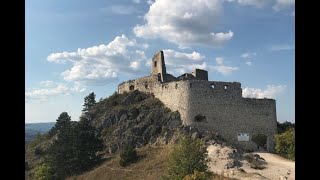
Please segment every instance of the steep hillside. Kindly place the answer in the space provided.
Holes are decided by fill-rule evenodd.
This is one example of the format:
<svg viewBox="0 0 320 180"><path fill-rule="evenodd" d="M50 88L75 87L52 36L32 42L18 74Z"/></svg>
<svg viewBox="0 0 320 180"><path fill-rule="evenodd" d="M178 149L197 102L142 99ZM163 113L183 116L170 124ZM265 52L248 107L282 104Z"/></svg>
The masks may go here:
<svg viewBox="0 0 320 180"><path fill-rule="evenodd" d="M92 114L92 122L96 128L100 130L102 138L104 141L107 152L113 152L127 145L133 145L136 147L140 147L150 143L155 143L160 136L181 126L180 116L178 112L172 112L167 108L157 99L150 94L142 93L138 91L133 91L133 92L122 94L114 94L108 98L98 102L94 108L90 113Z"/></svg>
<svg viewBox="0 0 320 180"><path fill-rule="evenodd" d="M112 180L135 179L155 179L153 180L161 179L165 172L167 167L167 160L171 150L170 146L165 146L151 147L143 147L138 149L138 154L141 158L137 162L126 167L121 167L119 164L119 155L114 155L107 157L103 164L94 169L84 173L81 175L68 178L70 180L87 180L91 179L100 180Z"/></svg>
<svg viewBox="0 0 320 180"><path fill-rule="evenodd" d="M82 179L106 179L106 174L102 172L109 172L111 176L113 174L121 179L141 179L141 177L149 177L153 179L163 174L167 154L170 149L162 149L171 144L175 144L182 135L190 135L194 138L201 138L206 142L215 138L214 142L225 143L217 133L210 132L200 133L195 128L183 126L180 119L180 113L174 112L167 108L156 98L152 94L148 94L137 91L133 91L129 93L119 94L115 93L109 97L101 100L95 104L91 110L86 114L97 131L98 135L103 141L104 149L98 153L108 158L104 162L88 172L84 172L82 176L73 176ZM32 179L32 175L37 165L44 157L48 148L52 145L53 139L57 136L50 136L42 135L29 144L26 149L26 179ZM119 169L119 163L118 154L121 149L128 145L138 148L138 154L142 157L141 160L129 167L134 170ZM116 178L108 175L107 177ZM141 172L145 170L145 174Z"/></svg>

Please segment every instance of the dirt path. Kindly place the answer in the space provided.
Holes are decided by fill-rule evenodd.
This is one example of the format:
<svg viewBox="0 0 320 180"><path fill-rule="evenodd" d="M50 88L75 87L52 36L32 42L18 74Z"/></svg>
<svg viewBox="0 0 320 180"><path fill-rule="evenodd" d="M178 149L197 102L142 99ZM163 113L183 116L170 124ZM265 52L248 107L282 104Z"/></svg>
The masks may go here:
<svg viewBox="0 0 320 180"><path fill-rule="evenodd" d="M283 177L287 177L288 180L292 180L295 179L295 162L293 161L288 160L277 155L271 153L261 152L254 153L260 155L260 157L264 158L268 164L267 163L267 168L263 170L256 170L254 171L259 171L260 174L265 177L269 179L278 179L282 176ZM249 168L248 170L247 168L247 172L250 172Z"/></svg>
<svg viewBox="0 0 320 180"><path fill-rule="evenodd" d="M211 160L209 164L209 167L211 171L216 173L223 174L227 176L243 180L250 179L266 179L277 180L281 179L294 180L295 178L295 162L286 159L274 154L265 152L253 152L253 154L257 154L261 157L264 158L267 164L265 166L266 168L262 170L252 169L248 163L244 158L237 158L241 164L240 168L245 171L241 171L237 168L225 169L225 165L233 158L229 156L233 149L228 147L214 146L208 146L208 154Z"/></svg>

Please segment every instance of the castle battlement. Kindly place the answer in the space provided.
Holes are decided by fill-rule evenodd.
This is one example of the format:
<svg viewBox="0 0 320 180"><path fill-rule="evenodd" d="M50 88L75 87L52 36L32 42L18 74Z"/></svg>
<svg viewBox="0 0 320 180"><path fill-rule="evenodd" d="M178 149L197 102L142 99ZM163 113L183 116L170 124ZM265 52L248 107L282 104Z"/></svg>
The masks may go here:
<svg viewBox="0 0 320 180"><path fill-rule="evenodd" d="M118 93L122 93L126 91L138 90L144 92L151 93L173 111L179 111L183 125L196 127L200 131L214 131L220 133L220 135L231 143L242 148L255 150L258 146L251 140L254 135L261 134L265 135L267 139L266 148L269 152L274 150L274 142L273 137L277 132L276 103L274 99L266 99L242 98L242 92L241 83L237 82L208 81L208 71L196 68L192 73L186 73L177 77L166 73L165 62L163 52L161 51L154 55L151 66L151 75L124 82L118 85ZM200 121L198 117L203 117ZM241 135L245 135L244 139Z"/></svg>

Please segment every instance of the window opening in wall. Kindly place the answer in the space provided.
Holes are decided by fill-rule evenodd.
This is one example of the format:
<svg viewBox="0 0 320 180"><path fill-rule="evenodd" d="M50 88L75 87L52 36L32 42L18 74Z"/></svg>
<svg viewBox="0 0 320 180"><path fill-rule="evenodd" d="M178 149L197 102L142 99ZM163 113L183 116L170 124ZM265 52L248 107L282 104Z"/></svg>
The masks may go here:
<svg viewBox="0 0 320 180"><path fill-rule="evenodd" d="M214 89L215 87L214 83L213 85L212 83L211 88Z"/></svg>
<svg viewBox="0 0 320 180"><path fill-rule="evenodd" d="M154 62L154 67L157 67L157 61Z"/></svg>
<svg viewBox="0 0 320 180"><path fill-rule="evenodd" d="M148 88L148 84L146 82L145 87L147 90Z"/></svg>
<svg viewBox="0 0 320 180"><path fill-rule="evenodd" d="M228 87L227 85L224 85L224 86L225 91Z"/></svg>
<svg viewBox="0 0 320 180"><path fill-rule="evenodd" d="M178 87L178 84L175 84L175 89L179 88Z"/></svg>
<svg viewBox="0 0 320 180"><path fill-rule="evenodd" d="M134 90L134 85L130 85L132 86L129 86L129 90Z"/></svg>

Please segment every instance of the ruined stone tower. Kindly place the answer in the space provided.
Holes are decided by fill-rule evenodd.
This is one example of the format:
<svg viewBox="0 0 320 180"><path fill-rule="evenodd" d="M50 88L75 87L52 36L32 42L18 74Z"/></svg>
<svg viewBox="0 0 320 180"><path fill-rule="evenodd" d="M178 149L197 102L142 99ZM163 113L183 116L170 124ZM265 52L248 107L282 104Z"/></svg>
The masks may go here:
<svg viewBox="0 0 320 180"><path fill-rule="evenodd" d="M158 51L160 52L157 52L154 56L152 60L151 71L151 75L155 75L159 76L159 80L162 82L165 82L166 80L166 68L164 60L164 56L163 51Z"/></svg>
<svg viewBox="0 0 320 180"><path fill-rule="evenodd" d="M241 83L235 82L208 81L208 73L206 70L196 69L191 73L186 73L176 77L166 73L166 69L163 51L160 51L153 56L151 70L151 75L124 82L118 85L118 93L122 93L126 91L138 90L144 92L153 94L157 98L166 106L173 111L179 111L183 125L195 127L201 132L208 131L212 131L217 132L230 143L234 145L245 149L256 150L257 144L252 141L252 137L263 134L266 138L265 148L272 153L274 150L274 136L277 132L276 103L274 99L264 99L246 98L242 97L242 92Z"/></svg>

